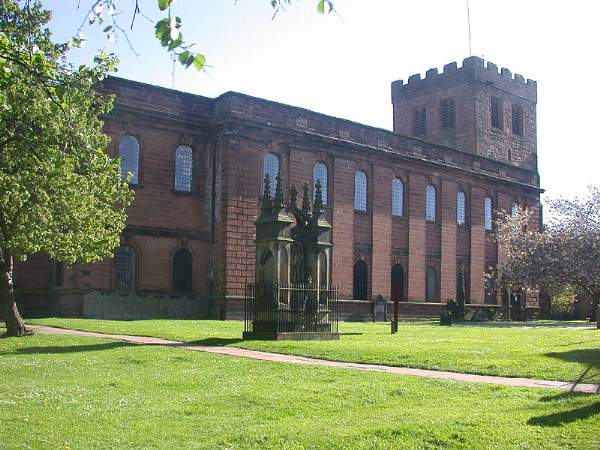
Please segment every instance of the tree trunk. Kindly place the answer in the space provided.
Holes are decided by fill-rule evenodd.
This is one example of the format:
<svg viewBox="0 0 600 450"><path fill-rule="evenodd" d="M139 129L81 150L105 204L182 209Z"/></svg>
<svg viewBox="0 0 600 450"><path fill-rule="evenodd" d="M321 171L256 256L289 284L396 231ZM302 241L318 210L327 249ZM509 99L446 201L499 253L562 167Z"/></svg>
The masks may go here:
<svg viewBox="0 0 600 450"><path fill-rule="evenodd" d="M6 325L6 336L22 336L30 333L30 330L27 329L18 311L15 300L12 274L13 276L13 260L12 255L9 250L1 249L0 252L0 314Z"/></svg>
<svg viewBox="0 0 600 450"><path fill-rule="evenodd" d="M596 313L596 319L597 329L600 329L600 293L596 293L593 297L593 302ZM593 318L593 314L592 312L592 316Z"/></svg>

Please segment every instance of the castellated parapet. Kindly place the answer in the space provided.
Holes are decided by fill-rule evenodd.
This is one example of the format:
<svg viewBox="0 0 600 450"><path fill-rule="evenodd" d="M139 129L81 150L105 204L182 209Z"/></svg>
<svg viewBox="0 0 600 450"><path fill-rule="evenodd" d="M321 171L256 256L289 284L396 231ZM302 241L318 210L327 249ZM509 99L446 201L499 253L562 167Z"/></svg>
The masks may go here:
<svg viewBox="0 0 600 450"><path fill-rule="evenodd" d="M423 91L436 90L442 87L449 87L456 84L461 84L474 81L480 81L484 83L492 84L498 88L523 97L533 102L537 102L537 81L526 78L518 73L513 74L509 69L505 68L498 69L497 65L491 62L486 62L477 56L472 56L463 60L463 65L459 68L457 62L445 64L441 73L435 67L427 70L423 79L420 73L410 75L406 84L403 79L392 82L392 103L397 99L422 95Z"/></svg>

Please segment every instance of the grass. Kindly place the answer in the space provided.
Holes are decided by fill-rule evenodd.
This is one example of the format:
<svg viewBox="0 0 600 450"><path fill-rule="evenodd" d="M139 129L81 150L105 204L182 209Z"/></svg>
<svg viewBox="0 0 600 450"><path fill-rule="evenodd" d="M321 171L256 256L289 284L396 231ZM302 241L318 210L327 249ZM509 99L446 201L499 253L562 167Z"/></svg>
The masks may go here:
<svg viewBox="0 0 600 450"><path fill-rule="evenodd" d="M109 321L85 319L49 319L29 320L32 324L41 324L92 331L159 337L207 345L227 345L259 350L341 361L370 363L489 375L600 383L600 331L580 323L541 322L518 325L495 323L458 325L443 328L434 322L401 322L398 334L390 335L389 324L367 323L340 323L341 341L302 341L241 341L242 323L231 321L184 321L162 320L132 321Z"/></svg>
<svg viewBox="0 0 600 450"><path fill-rule="evenodd" d="M0 448L131 448L290 449L313 448L343 449L424 448L491 448L556 449L563 448L596 449L600 447L600 402L598 396L578 395L556 391L470 384L340 369L289 365L200 353L160 346L136 346L108 340L68 336L33 335L23 338L0 339L0 424Z"/></svg>

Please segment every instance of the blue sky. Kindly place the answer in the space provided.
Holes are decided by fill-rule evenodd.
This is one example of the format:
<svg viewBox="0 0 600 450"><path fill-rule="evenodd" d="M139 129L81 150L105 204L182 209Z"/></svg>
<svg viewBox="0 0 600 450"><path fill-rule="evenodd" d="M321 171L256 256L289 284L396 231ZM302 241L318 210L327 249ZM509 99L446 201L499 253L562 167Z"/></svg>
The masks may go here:
<svg viewBox="0 0 600 450"><path fill-rule="evenodd" d="M271 20L273 12L269 0L176 0L172 13L183 17L183 37L205 55L210 68L201 73L176 67L175 89L213 97L230 90L237 91L388 129L392 128L392 110L390 100L390 83L416 73L454 61L460 61L469 55L466 0L336 0L338 15L321 15L316 12L317 0L294 0L293 5ZM597 51L600 35L598 24L600 6L591 1L470 0L473 54L538 81L538 153L542 185L552 197L583 194L588 184L600 184L600 144L595 134L600 108L600 88L596 82L600 69ZM135 56L121 36L115 45L105 39L97 26L83 28L88 41L85 49L72 50L71 58L76 63L89 62L98 48L117 52L121 60L118 76L172 88L170 59L153 36L153 24L139 15L129 36L139 56ZM57 40L65 41L77 31L94 0L81 0L81 8L77 9L78 0L47 0L42 3L55 13L51 26ZM129 28L133 0L118 0L117 5L125 11L119 17L120 24ZM155 0L140 0L142 11L152 19L161 17Z"/></svg>

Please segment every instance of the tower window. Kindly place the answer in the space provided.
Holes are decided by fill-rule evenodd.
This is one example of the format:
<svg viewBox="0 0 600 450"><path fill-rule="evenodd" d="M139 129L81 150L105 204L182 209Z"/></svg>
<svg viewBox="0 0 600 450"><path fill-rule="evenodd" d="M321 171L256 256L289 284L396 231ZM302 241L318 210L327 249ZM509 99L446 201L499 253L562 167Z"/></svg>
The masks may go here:
<svg viewBox="0 0 600 450"><path fill-rule="evenodd" d="M456 116L455 103L453 99L445 99L447 100L442 100L441 104L441 108L442 128L446 129L447 128L455 128Z"/></svg>
<svg viewBox="0 0 600 450"><path fill-rule="evenodd" d="M365 172L361 170L357 170L355 173L354 194L354 209L358 211L367 211L367 178Z"/></svg>
<svg viewBox="0 0 600 450"><path fill-rule="evenodd" d="M523 107L516 105L512 105L512 130L514 135L523 136Z"/></svg>
<svg viewBox="0 0 600 450"><path fill-rule="evenodd" d="M425 136L427 133L427 128L426 107L422 107L414 109L414 136Z"/></svg>
<svg viewBox="0 0 600 450"><path fill-rule="evenodd" d="M495 97L491 97L491 126L495 128L502 129L502 103L500 99Z"/></svg>
<svg viewBox="0 0 600 450"><path fill-rule="evenodd" d="M403 191L404 189L402 181L398 178L394 178L392 185L392 215L398 217L403 216Z"/></svg>

